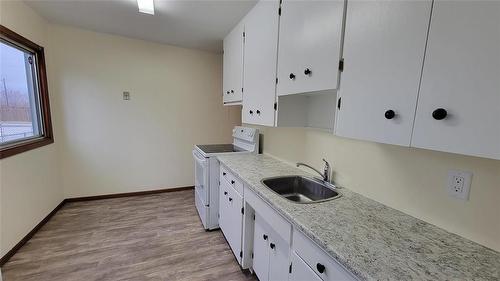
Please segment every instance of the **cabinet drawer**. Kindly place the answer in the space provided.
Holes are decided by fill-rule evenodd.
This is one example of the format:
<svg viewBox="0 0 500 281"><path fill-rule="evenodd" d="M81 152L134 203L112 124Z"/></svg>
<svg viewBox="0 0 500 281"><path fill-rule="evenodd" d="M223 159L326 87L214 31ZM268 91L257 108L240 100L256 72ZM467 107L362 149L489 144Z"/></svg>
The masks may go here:
<svg viewBox="0 0 500 281"><path fill-rule="evenodd" d="M306 281L304 280L313 281L322 281L322 279L303 261L296 253L292 253L291 259L292 265L292 272L291 272L289 280L292 281Z"/></svg>
<svg viewBox="0 0 500 281"><path fill-rule="evenodd" d="M290 223L280 215L271 207L265 202L256 195L253 191L248 188L245 188L245 194L244 196L245 202L249 204L255 210L259 213L264 221L271 226L274 230L286 243L290 244L291 240L291 230L292 228Z"/></svg>
<svg viewBox="0 0 500 281"><path fill-rule="evenodd" d="M223 180L224 180L228 183L238 192L240 196L243 196L243 183L235 176L225 167L221 165L220 170L220 177L221 185Z"/></svg>
<svg viewBox="0 0 500 281"><path fill-rule="evenodd" d="M293 247L298 256L308 265L323 281L344 280L357 280L352 274L337 262L313 242L298 230L294 229L293 236Z"/></svg>

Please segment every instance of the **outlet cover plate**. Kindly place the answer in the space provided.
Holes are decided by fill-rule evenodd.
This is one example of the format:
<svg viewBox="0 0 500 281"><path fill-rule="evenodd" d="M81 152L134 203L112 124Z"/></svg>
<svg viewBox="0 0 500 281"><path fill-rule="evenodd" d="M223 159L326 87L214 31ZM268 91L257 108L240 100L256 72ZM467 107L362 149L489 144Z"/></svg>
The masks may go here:
<svg viewBox="0 0 500 281"><path fill-rule="evenodd" d="M449 195L462 200L467 201L469 198L470 189L472 177L472 173L471 172L455 170L450 170L448 173L448 177L447 188Z"/></svg>

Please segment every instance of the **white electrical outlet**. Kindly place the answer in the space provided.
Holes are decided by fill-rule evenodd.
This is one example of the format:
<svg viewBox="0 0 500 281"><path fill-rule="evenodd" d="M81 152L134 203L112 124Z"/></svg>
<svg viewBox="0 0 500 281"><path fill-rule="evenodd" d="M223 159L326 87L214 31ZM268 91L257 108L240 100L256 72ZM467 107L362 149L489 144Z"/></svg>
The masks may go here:
<svg viewBox="0 0 500 281"><path fill-rule="evenodd" d="M452 196L465 201L469 199L469 194L471 183L472 177L472 173L470 172L454 170L450 170L448 174L448 193Z"/></svg>

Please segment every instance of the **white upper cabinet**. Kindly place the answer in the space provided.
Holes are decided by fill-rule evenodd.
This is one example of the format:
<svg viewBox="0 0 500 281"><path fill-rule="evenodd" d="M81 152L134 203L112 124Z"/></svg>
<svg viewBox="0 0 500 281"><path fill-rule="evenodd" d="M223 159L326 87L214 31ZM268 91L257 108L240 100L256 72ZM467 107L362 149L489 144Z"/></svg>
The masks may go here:
<svg viewBox="0 0 500 281"><path fill-rule="evenodd" d="M277 48L278 40L278 24L279 18L278 13L279 1L274 0L272 1L260 1L256 5L246 16L243 21L245 25L245 40L244 55L245 59L244 70L244 94L242 114L243 123L272 126L274 125L275 115L274 105L275 101Z"/></svg>
<svg viewBox="0 0 500 281"><path fill-rule="evenodd" d="M317 1L308 1L284 0L281 5L281 13L279 31L278 74L278 84L277 91L278 95L284 95L324 90L337 88L338 68L341 47L342 27L345 1L341 0Z"/></svg>
<svg viewBox="0 0 500 281"><path fill-rule="evenodd" d="M224 38L223 46L223 99L224 104L236 104L241 103L242 99L243 83L243 78L244 46L243 37L244 27L242 23L240 23Z"/></svg>
<svg viewBox="0 0 500 281"><path fill-rule="evenodd" d="M346 25L343 54L344 62L344 71L342 72L339 93L341 99L340 108L337 112L336 134L342 136L385 143L409 146L411 137L420 79L425 50L428 26L431 10L431 0L419 1L349 1L347 8Z"/></svg>
<svg viewBox="0 0 500 281"><path fill-rule="evenodd" d="M412 141L412 146L490 158L500 159L500 1L435 1L433 10L426 55Z"/></svg>

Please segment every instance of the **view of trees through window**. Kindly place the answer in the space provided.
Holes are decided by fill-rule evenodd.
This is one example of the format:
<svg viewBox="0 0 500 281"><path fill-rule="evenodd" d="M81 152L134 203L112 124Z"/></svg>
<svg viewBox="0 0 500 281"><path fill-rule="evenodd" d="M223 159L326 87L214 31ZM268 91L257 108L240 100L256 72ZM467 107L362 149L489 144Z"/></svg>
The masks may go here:
<svg viewBox="0 0 500 281"><path fill-rule="evenodd" d="M38 90L36 78L35 56L28 51L16 47L2 41L0 44L0 144L8 143L38 136L40 132L38 100L37 90Z"/></svg>

